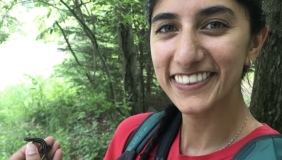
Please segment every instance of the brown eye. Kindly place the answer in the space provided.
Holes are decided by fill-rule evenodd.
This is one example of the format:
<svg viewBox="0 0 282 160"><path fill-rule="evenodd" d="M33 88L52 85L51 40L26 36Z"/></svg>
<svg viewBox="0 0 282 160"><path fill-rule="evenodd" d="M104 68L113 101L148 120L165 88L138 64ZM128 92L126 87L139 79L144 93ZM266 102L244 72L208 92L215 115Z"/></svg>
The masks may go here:
<svg viewBox="0 0 282 160"><path fill-rule="evenodd" d="M204 28L204 29L211 30L215 30L224 29L228 28L226 24L222 23L223 22L213 21L215 22L211 22L207 24Z"/></svg>
<svg viewBox="0 0 282 160"><path fill-rule="evenodd" d="M160 27L156 32L157 33L164 33L173 32L177 31L177 28L172 25L164 25Z"/></svg>

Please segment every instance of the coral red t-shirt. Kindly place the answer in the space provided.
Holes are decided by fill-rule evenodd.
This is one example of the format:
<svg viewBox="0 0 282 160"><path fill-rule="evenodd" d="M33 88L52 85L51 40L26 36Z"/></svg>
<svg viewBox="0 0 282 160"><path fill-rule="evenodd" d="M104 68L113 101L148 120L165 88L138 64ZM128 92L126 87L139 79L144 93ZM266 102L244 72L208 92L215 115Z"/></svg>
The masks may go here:
<svg viewBox="0 0 282 160"><path fill-rule="evenodd" d="M193 156L181 155L179 149L180 143L179 145L180 137L180 131L177 135L172 145L168 156L168 160L230 160L241 147L246 143L252 139L261 135L268 134L279 134L277 131L271 128L268 125L264 124L260 127L251 132L251 133L242 139L235 143L219 151L209 154L201 156ZM112 139L105 156L103 160L116 160L122 153L125 144L127 140L127 139L130 135L141 123L150 113L143 113L133 116L132 116L124 120L118 127ZM154 155L155 151L153 151L150 155ZM139 160L139 154L136 159ZM154 156L151 156L150 159L153 159Z"/></svg>

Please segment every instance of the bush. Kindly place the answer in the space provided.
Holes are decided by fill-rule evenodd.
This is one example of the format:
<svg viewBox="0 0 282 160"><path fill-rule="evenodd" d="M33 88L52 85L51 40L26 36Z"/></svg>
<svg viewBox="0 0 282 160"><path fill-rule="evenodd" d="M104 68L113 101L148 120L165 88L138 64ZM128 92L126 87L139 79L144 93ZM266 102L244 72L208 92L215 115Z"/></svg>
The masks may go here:
<svg viewBox="0 0 282 160"><path fill-rule="evenodd" d="M31 78L31 83L25 83L9 87L3 91L5 96L0 96L0 127L1 131L0 136L1 160L7 159L13 152L17 151L20 147L26 143L23 138L27 136L32 137L46 137L51 135L60 141L64 154L64 159L87 159L100 160L104 155L113 133L118 123L128 115L129 110L126 104L120 102L118 107L124 110L126 114L120 115L114 111L117 106L108 100L102 92L91 91L83 86L76 85L61 79L51 78L53 79L44 79L39 77ZM114 121L111 117L115 117Z"/></svg>

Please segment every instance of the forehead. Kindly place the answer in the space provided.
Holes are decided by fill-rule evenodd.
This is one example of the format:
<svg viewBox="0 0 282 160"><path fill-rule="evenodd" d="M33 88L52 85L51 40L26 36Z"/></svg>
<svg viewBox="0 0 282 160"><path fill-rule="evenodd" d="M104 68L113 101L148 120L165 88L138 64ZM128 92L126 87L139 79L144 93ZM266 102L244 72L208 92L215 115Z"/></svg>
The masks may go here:
<svg viewBox="0 0 282 160"><path fill-rule="evenodd" d="M169 12L176 13L182 15L182 14L188 16L195 16L196 13L203 9L212 7L213 6L223 6L233 11L235 15L240 14L245 14L245 10L243 6L242 6L235 0L159 0L155 7L154 7L152 16L153 16L161 12Z"/></svg>

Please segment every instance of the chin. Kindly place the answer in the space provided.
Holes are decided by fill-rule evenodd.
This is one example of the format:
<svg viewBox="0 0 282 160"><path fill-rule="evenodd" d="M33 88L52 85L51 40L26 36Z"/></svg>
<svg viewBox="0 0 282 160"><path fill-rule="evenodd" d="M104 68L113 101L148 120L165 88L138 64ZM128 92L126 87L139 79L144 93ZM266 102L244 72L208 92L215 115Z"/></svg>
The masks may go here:
<svg viewBox="0 0 282 160"><path fill-rule="evenodd" d="M184 114L191 115L195 115L203 113L211 110L212 109L203 104L199 104L189 105L190 104L186 105L188 104L183 105L179 104L176 103L176 106L179 110L181 112Z"/></svg>

